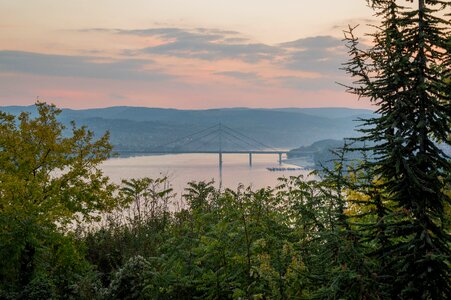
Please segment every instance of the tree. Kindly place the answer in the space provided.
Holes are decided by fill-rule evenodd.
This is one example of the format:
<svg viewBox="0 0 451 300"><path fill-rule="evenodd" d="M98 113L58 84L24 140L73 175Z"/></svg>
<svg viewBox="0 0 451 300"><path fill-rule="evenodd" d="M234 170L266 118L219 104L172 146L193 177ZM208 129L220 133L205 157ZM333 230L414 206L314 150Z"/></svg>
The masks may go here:
<svg viewBox="0 0 451 300"><path fill-rule="evenodd" d="M51 253L62 253L54 237L63 235L75 221L92 220L101 212L110 209L113 204L112 194L114 187L102 173L98 165L109 157L112 148L108 141L108 133L96 140L93 133L84 127L78 128L73 123L70 132L65 131L65 127L56 119L60 111L53 105L38 102L36 105L38 116L33 120L28 113L22 113L17 117L0 112L0 245L0 282L11 285L26 286L31 280L39 267Z"/></svg>
<svg viewBox="0 0 451 300"><path fill-rule="evenodd" d="M374 153L374 160L367 165L368 170L372 170L378 190L394 203L394 207L385 218L385 236L391 241L382 246L375 253L383 263L384 269L379 276L379 283L388 283L390 297L405 299L443 299L451 297L451 290L449 278L450 235L446 232L444 206L451 201L445 190L451 170L451 162L437 146L440 141L450 143L451 100L448 81L451 71L450 21L440 18L440 14L451 7L451 1L429 0L414 1L415 8L401 6L401 0L368 0L369 4L383 20L373 35L373 46L367 50L359 50L359 43L351 28L347 35L349 51L352 58L345 68L356 80L350 91L361 97L368 98L378 106L378 116L366 121L367 128L362 130L364 134L363 141L376 143L367 149Z"/></svg>

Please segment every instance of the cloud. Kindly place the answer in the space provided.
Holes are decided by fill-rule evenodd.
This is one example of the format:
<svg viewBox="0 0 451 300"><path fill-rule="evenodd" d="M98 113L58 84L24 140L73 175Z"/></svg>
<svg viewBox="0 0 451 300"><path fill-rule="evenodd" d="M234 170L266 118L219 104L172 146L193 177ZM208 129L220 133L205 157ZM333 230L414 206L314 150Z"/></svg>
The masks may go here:
<svg viewBox="0 0 451 300"><path fill-rule="evenodd" d="M250 39L239 37L229 37L231 38L226 38L225 37L224 42L229 43L242 43L247 41Z"/></svg>
<svg viewBox="0 0 451 300"><path fill-rule="evenodd" d="M333 52L325 50L306 50L292 53L286 58L285 63L285 67L292 70L298 70L321 73L328 73L343 74L344 71L341 71L342 64L347 61L346 52Z"/></svg>
<svg viewBox="0 0 451 300"><path fill-rule="evenodd" d="M97 28L82 29L81 32L91 32L110 33L122 35L130 35L146 37L154 36L166 41L177 40L188 40L213 41L217 41L229 39L245 39L241 37L239 32L226 30L204 28L186 29L171 27L164 27L162 28L132 29L119 29Z"/></svg>
<svg viewBox="0 0 451 300"><path fill-rule="evenodd" d="M98 62L105 58L90 56L78 56L56 55L17 51L0 51L0 70L4 72L23 73L52 76L80 77L122 80L145 80L156 81L169 79L170 76L160 71L155 71L145 70L144 67L153 62L149 60L125 59L106 62Z"/></svg>
<svg viewBox="0 0 451 300"><path fill-rule="evenodd" d="M298 90L310 91L321 90L332 90L343 91L346 89L337 83L335 78L331 77L309 78L305 78L293 76L283 76L275 78L282 86Z"/></svg>
<svg viewBox="0 0 451 300"><path fill-rule="evenodd" d="M156 37L165 42L161 45L144 48L134 52L136 53L143 53L206 60L236 59L251 63L256 63L262 60L269 60L283 52L282 48L261 43L252 43L238 32L232 31L205 28L187 29L169 27L167 28L155 28L130 30L112 29L110 32L123 35L131 35L147 37ZM87 29L93 31L106 31L103 29ZM133 54L133 51L127 51L123 53L130 55Z"/></svg>
<svg viewBox="0 0 451 300"><path fill-rule="evenodd" d="M85 29L85 31L108 32L119 35L130 35L144 37L153 37L159 39L162 43L158 45L134 50L123 50L122 55L133 56L145 54L212 61L227 59L233 59L255 64L265 60L276 64L280 64L287 69L300 71L337 73L343 62L347 61L346 47L341 39L330 36L318 36L303 38L274 45L252 42L240 33L235 31L205 28L188 29L173 27L164 27L162 28L132 29L105 29L99 28Z"/></svg>
<svg viewBox="0 0 451 300"><path fill-rule="evenodd" d="M131 100L126 96L121 94L117 94L113 93L108 95L109 99L121 101L126 100Z"/></svg>
<svg viewBox="0 0 451 300"><path fill-rule="evenodd" d="M194 40L180 40L170 43L153 47L142 49L143 52L155 54L168 55L187 58L195 58L205 60L238 59L250 63L256 63L265 59L270 59L279 53L279 49L262 44L225 44L206 42L192 39Z"/></svg>
<svg viewBox="0 0 451 300"><path fill-rule="evenodd" d="M341 40L331 36L316 36L314 37L310 37L304 38L289 42L281 43L281 47L301 49L306 49L310 50L323 49L338 47L342 46L344 44Z"/></svg>
<svg viewBox="0 0 451 300"><path fill-rule="evenodd" d="M380 22L378 19L374 18L375 19L365 18L358 18L354 19L348 19L344 20L340 23L332 26L331 29L333 30L337 30L338 28L341 32L344 28L345 30L349 27L347 26L355 26L360 24L367 25L374 25L379 23Z"/></svg>
<svg viewBox="0 0 451 300"><path fill-rule="evenodd" d="M263 81L261 77L256 73L252 72L251 72L231 71L226 71L222 72L216 72L212 74L217 75L233 78L236 79L243 81L254 83L262 83Z"/></svg>
<svg viewBox="0 0 451 300"><path fill-rule="evenodd" d="M343 41L337 38L329 36L318 36L316 37L310 37L280 44L280 46L290 50L289 51L284 60L284 66L291 70L299 70L313 72L340 75L344 74L340 69L344 63L348 60L347 55L347 50Z"/></svg>
<svg viewBox="0 0 451 300"><path fill-rule="evenodd" d="M196 28L197 31L202 32L208 32L221 34L226 35L241 35L241 33L237 31L227 30L218 29L212 28L205 28L199 27L201 28Z"/></svg>
<svg viewBox="0 0 451 300"><path fill-rule="evenodd" d="M156 36L161 38L164 40L173 40L171 39L180 40L190 40L211 41L215 41L220 39L226 35L217 31L195 30L191 32L183 29L177 28L151 28L149 29L120 30L116 31L119 34L129 35L144 36Z"/></svg>
<svg viewBox="0 0 451 300"><path fill-rule="evenodd" d="M115 39L125 35L129 36L150 37L159 41L158 45L134 50L122 50L120 58L112 59L107 52L91 52L87 49L79 55L59 55L14 51L0 51L0 74L26 74L46 76L59 77L68 79L79 78L83 80L102 79L109 84L108 80L119 80L128 86L157 82L161 89L177 89L188 95L197 89L196 85L198 81L207 86L226 86L235 88L239 85L227 78L232 78L246 83L246 88L253 87L280 88L288 92L331 90L343 90L334 82L343 82L344 71L339 70L342 63L347 61L346 47L340 39L330 36L318 36L299 39L274 45L252 42L241 33L234 31L204 28L187 29L172 27L159 28L137 29L130 30L93 28L81 30L85 32L106 33L115 35ZM109 99L124 100L133 99L133 93L117 90L108 94ZM177 58L176 63L185 59L201 59L205 62L197 62L188 61L182 68L174 67L172 58ZM315 74L315 78L304 78L306 72ZM212 82L204 81L210 75L216 75ZM219 60L232 59L241 61L230 63ZM240 62L252 63L252 66ZM190 68L195 68L194 72L190 72Z"/></svg>
<svg viewBox="0 0 451 300"><path fill-rule="evenodd" d="M172 27L166 27L162 28L134 29L127 30L125 29L114 29L111 31L120 34L128 35L145 36L157 36L165 40L170 40L174 39L179 40L193 39L207 41L217 41L222 40L228 38L234 38L241 37L241 35L238 31L223 30L211 28L203 28L187 29ZM94 30L104 30L102 29L91 29Z"/></svg>

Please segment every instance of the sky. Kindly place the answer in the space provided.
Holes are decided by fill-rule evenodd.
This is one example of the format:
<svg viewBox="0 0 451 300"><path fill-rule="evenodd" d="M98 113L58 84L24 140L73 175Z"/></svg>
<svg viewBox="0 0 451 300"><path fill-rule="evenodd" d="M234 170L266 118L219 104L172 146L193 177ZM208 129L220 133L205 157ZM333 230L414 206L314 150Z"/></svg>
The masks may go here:
<svg viewBox="0 0 451 300"><path fill-rule="evenodd" d="M13 105L31 105L38 99L68 108L86 108L116 106L135 106L198 109L226 107L348 107L371 108L370 103L346 92L337 82L350 83L348 75L338 68L348 59L342 33L348 26L360 24L358 32L362 37L368 24L375 24L373 13L362 0L172 0L0 0L0 106Z"/></svg>

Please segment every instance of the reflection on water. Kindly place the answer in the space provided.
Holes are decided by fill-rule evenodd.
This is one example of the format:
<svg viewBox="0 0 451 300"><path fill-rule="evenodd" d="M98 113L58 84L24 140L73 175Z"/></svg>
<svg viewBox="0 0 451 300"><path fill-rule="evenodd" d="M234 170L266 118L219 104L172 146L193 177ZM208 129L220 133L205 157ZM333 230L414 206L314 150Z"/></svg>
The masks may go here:
<svg viewBox="0 0 451 300"><path fill-rule="evenodd" d="M218 154L177 154L175 155L143 156L124 158L113 158L103 163L102 168L105 174L111 178L113 182L120 183L121 179L149 177L154 178L164 176L168 176L175 192L180 196L189 181L209 181L213 179L219 188L219 163ZM306 175L310 172L306 170L284 171L268 171L267 168L272 168L279 167L278 159L278 155L274 154L254 154L252 157L252 167L249 166L249 156L246 154L223 154L222 187L234 189L241 183L246 186L250 185L254 188L260 188L268 186L273 187L277 185L277 178L281 177L296 176L301 174ZM294 165L283 163L280 167L298 167Z"/></svg>

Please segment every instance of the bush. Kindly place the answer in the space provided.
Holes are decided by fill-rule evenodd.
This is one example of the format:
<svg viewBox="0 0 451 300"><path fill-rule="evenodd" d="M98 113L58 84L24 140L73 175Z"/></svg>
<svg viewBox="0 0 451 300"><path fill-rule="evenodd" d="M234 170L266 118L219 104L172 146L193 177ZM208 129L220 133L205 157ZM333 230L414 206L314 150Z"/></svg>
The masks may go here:
<svg viewBox="0 0 451 300"><path fill-rule="evenodd" d="M107 294L107 299L146 299L144 289L146 285L145 282L146 273L150 271L150 263L140 255L128 259L124 266L116 272L110 285Z"/></svg>
<svg viewBox="0 0 451 300"><path fill-rule="evenodd" d="M25 288L21 294L20 293L19 299L28 299L41 300L56 299L56 287L53 281L47 276L43 274L38 274L40 275L35 276Z"/></svg>

